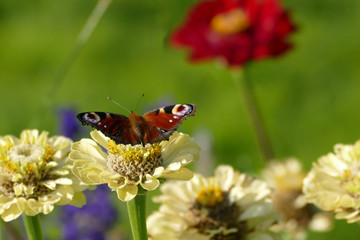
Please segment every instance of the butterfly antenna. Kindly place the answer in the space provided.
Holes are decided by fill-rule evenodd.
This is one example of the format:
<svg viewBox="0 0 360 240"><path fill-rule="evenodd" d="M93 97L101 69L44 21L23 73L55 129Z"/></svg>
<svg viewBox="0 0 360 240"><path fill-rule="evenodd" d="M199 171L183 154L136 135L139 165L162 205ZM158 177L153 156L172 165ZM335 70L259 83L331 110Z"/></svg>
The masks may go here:
<svg viewBox="0 0 360 240"><path fill-rule="evenodd" d="M137 103L135 107L134 112L136 110L143 97L144 97L144 93L143 93Z"/></svg>
<svg viewBox="0 0 360 240"><path fill-rule="evenodd" d="M109 97L106 98L115 104L119 106L130 113L132 113L132 111L131 111L120 104L111 98Z"/></svg>

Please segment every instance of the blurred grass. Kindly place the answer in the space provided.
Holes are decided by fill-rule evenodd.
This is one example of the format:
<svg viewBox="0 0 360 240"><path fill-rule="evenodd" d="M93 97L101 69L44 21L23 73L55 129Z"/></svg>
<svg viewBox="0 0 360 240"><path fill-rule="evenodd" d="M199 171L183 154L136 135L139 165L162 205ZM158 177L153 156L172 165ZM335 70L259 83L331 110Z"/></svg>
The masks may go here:
<svg viewBox="0 0 360 240"><path fill-rule="evenodd" d="M10 134L18 135L22 129L32 127L47 130L55 135L57 122L56 113L58 107L73 106L79 111L106 111L127 114L105 98L110 96L129 108L133 109L142 93L146 94L137 112L146 111L145 106L158 104L161 99L173 99L176 103L190 102L198 105L196 116L185 121L180 130L193 134L199 129L208 129L213 136L213 153L217 164L228 163L240 170L255 173L262 163L251 125L228 72L210 63L192 65L186 62L186 53L169 49L166 44L169 31L180 22L191 1L167 1L163 0L145 1L122 0L113 2L61 85L53 96L55 104L36 125L28 126L31 120L37 112L58 70L70 52L81 28L95 5L96 0L30 1L0 1L0 104L2 112L0 135ZM360 2L353 0L308 0L296 1L286 0L285 5L291 9L300 30L292 37L296 47L282 58L253 63L248 70L276 156L281 159L293 156L299 158L308 170L318 157L331 151L335 143L353 143L360 138L360 93L360 70L359 66L360 54ZM355 239L360 233L357 224L348 225L336 220L336 228L328 234L310 234L309 239Z"/></svg>

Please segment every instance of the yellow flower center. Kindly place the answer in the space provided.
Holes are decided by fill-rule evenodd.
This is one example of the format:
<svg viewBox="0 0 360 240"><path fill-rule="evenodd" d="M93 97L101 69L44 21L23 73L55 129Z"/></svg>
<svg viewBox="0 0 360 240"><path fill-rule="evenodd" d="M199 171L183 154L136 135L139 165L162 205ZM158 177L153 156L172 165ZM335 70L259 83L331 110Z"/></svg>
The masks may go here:
<svg viewBox="0 0 360 240"><path fill-rule="evenodd" d="M14 146L14 147L9 150L9 159L10 159L19 163L20 164L28 162L38 162L44 155L44 147L34 144L29 144L25 143L27 144L22 144Z"/></svg>
<svg viewBox="0 0 360 240"><path fill-rule="evenodd" d="M7 144L4 146L0 147L0 172L8 174L8 181L4 181L0 186L0 193L9 196L14 196L16 186L23 184L29 187L31 186L35 189L31 194L28 192L20 192L16 197L35 198L40 194L41 194L50 190L45 186L40 184L41 180L48 178L52 167L45 167L53 158L55 151L48 145L44 146L30 143L22 143L18 145Z"/></svg>
<svg viewBox="0 0 360 240"><path fill-rule="evenodd" d="M118 147L117 146L115 142L116 141L114 141L110 139L108 139L108 153L111 154L109 153L114 154L119 153Z"/></svg>
<svg viewBox="0 0 360 240"><path fill-rule="evenodd" d="M5 161L4 164L5 169L9 172L14 172L15 170L15 166L13 162L9 161Z"/></svg>
<svg viewBox="0 0 360 240"><path fill-rule="evenodd" d="M210 25L212 30L213 30L218 33L226 35L229 34L233 34L238 33L244 30L249 26L249 22L247 17L245 13L240 9L234 9L228 12L215 15L211 21Z"/></svg>
<svg viewBox="0 0 360 240"><path fill-rule="evenodd" d="M359 171L357 168L356 171L352 171L349 169L348 169L344 171L343 176L344 177L343 184L345 190L355 197L360 197L360 174L358 173Z"/></svg>
<svg viewBox="0 0 360 240"><path fill-rule="evenodd" d="M248 232L248 227L245 221L238 220L242 211L236 203L231 201L229 197L229 192L223 192L221 188L216 186L207 186L198 191L198 194L194 202L189 209L189 215L187 219L189 226L204 235L211 235L211 239L233 240L234 239L245 239Z"/></svg>
<svg viewBox="0 0 360 240"><path fill-rule="evenodd" d="M348 178L351 174L351 170L347 169L345 170L343 176L344 174L344 178Z"/></svg>
<svg viewBox="0 0 360 240"><path fill-rule="evenodd" d="M0 147L0 151L1 157L3 154L7 154L7 153L11 148L13 145L11 142L7 142L5 145L1 146Z"/></svg>
<svg viewBox="0 0 360 240"><path fill-rule="evenodd" d="M33 164L35 163L30 163L26 166L25 171L27 175L28 173L28 175L32 173L33 171Z"/></svg>
<svg viewBox="0 0 360 240"><path fill-rule="evenodd" d="M201 189L198 193L198 195L196 199L196 202L206 207L213 207L216 205L220 204L223 200L223 193L221 188L216 186L209 186Z"/></svg>
<svg viewBox="0 0 360 240"><path fill-rule="evenodd" d="M107 164L110 169L124 177L125 177L133 181L138 181L141 177L141 179L148 174L153 174L154 170L158 167L162 165L162 159L161 155L162 149L161 145L159 143L153 144L148 144L144 146L138 145L133 146L129 145L116 144L113 140L108 140L108 159Z"/></svg>
<svg viewBox="0 0 360 240"><path fill-rule="evenodd" d="M44 157L43 157L45 161L46 162L47 162L51 161L55 152L54 151L50 146L46 146L45 151Z"/></svg>

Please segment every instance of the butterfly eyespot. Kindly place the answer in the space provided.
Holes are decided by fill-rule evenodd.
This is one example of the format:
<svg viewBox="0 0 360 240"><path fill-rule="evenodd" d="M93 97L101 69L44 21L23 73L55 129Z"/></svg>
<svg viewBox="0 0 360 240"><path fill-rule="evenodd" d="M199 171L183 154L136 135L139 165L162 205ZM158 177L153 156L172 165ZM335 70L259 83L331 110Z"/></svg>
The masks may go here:
<svg viewBox="0 0 360 240"><path fill-rule="evenodd" d="M186 105L184 106L185 105L182 105L178 106L176 110L178 112L180 112L185 111L183 110L187 108Z"/></svg>
<svg viewBox="0 0 360 240"><path fill-rule="evenodd" d="M100 122L99 121L101 120L100 116L96 115L98 114L93 113L89 113L87 114L86 114L83 116L84 120L88 121L95 124L97 123L99 124Z"/></svg>
<svg viewBox="0 0 360 240"><path fill-rule="evenodd" d="M175 115L182 117L189 114L193 111L193 107L191 105L183 104L178 104L174 106L172 110L172 113Z"/></svg>

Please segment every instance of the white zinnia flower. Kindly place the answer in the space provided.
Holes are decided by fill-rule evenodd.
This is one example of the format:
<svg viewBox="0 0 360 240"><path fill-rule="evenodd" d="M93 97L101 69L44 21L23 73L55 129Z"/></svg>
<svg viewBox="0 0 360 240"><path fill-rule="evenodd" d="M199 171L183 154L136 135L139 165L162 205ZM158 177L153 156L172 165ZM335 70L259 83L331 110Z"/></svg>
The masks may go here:
<svg viewBox="0 0 360 240"><path fill-rule="evenodd" d="M321 157L317 162L313 163L313 167L305 179L303 190L307 201L326 211L331 211L336 213L335 218L340 219L345 219L349 222L347 223L360 222L360 141L358 141L353 145L336 144L334 148L334 152Z"/></svg>
<svg viewBox="0 0 360 240"><path fill-rule="evenodd" d="M294 158L290 158L284 161L272 161L268 164L267 168L262 171L262 175L265 181L267 181L274 190L272 197L275 211L279 213L283 220L271 227L278 232L283 232L290 235L293 240L301 240L306 239L306 229L308 228L314 231L325 231L330 230L332 224L331 220L332 218L330 214L321 212L312 205L306 202L302 193L303 181L306 175L302 168L300 161Z"/></svg>
<svg viewBox="0 0 360 240"><path fill-rule="evenodd" d="M107 183L112 190L117 192L118 198L123 201L128 201L134 198L138 192L138 185L147 190L153 190L157 188L160 183L159 179L171 178L187 180L192 178L193 173L185 167L187 165L198 159L200 149L190 136L176 132L172 135L168 141L163 141L160 143L141 145L130 145L116 144L113 140L103 135L100 131L94 130L90 133L94 141L86 138L74 143L70 155L70 159L74 161L73 172L82 182L91 185L97 185ZM106 154L101 147L106 148Z"/></svg>
<svg viewBox="0 0 360 240"><path fill-rule="evenodd" d="M171 181L162 185L161 190L163 195L154 198L154 201L162 204L159 210L148 217L147 222L148 227L149 239L154 240L201 240L220 239L227 240L240 239L255 240L266 239L270 240L274 239L278 239L278 235L270 231L269 228L277 219L273 209L270 197L271 191L265 182L257 180L233 170L231 166L220 166L216 169L214 177L206 178L197 174L189 181Z"/></svg>
<svg viewBox="0 0 360 240"><path fill-rule="evenodd" d="M49 214L53 209L55 204L60 205L69 204L74 205L79 207L85 204L85 198L81 191L85 187L80 187L79 182L71 173L72 164L67 159L71 147L72 141L66 137L60 136L55 136L48 139L48 132L43 131L39 134L39 130L24 130L21 134L19 139L10 135L0 137L0 214L4 221L10 221L15 219L23 213L30 216L33 216L39 213Z"/></svg>

